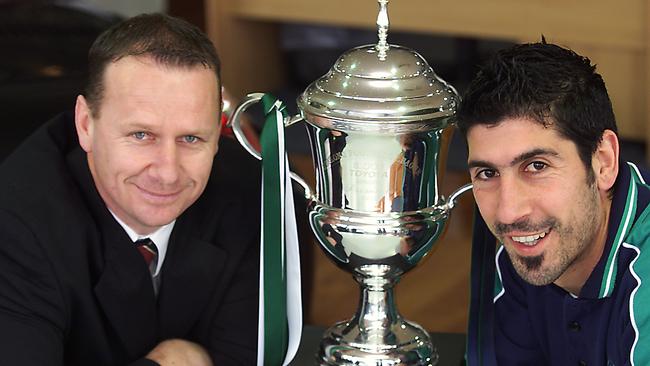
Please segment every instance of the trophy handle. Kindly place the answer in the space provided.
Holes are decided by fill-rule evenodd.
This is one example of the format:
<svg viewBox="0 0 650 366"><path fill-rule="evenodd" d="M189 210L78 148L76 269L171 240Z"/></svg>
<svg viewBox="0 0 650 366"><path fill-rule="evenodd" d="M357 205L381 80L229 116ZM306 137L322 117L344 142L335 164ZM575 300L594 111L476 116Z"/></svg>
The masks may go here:
<svg viewBox="0 0 650 366"><path fill-rule="evenodd" d="M448 211L449 211L454 208L455 205L458 198L464 193L472 189L473 185L472 186L471 182L460 187L453 192L449 197L445 205Z"/></svg>
<svg viewBox="0 0 650 366"><path fill-rule="evenodd" d="M248 153L260 160L262 160L261 154L251 145L245 136L241 126L240 116L247 108L261 100L264 94L262 93L251 93L246 96L239 105L235 108L226 125L231 128L237 140Z"/></svg>
<svg viewBox="0 0 650 366"><path fill-rule="evenodd" d="M234 134L237 140L247 152L259 160L262 160L261 153L254 148L247 139L242 129L241 124L240 116L247 108L261 100L265 93L249 93L234 110L227 123L228 127L232 128ZM314 198L309 186L302 177L291 171L289 176L303 188L305 197L310 201ZM289 126L302 120L301 115L295 115L297 116L286 117L283 122L285 127Z"/></svg>

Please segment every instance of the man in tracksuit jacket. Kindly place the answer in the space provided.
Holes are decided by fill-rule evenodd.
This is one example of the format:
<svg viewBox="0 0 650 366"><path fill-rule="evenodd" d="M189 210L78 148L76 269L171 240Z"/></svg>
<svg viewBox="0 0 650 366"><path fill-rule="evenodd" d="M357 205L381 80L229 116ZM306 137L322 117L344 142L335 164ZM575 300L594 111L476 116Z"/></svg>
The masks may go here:
<svg viewBox="0 0 650 366"><path fill-rule="evenodd" d="M636 165L619 161L619 144L613 111L603 80L589 60L569 50L543 41L541 43L520 45L499 52L481 70L468 88L459 111L459 126L468 142L468 165L478 210L473 236L471 299L467 349L467 365L650 365L650 187L646 184L650 179Z"/></svg>

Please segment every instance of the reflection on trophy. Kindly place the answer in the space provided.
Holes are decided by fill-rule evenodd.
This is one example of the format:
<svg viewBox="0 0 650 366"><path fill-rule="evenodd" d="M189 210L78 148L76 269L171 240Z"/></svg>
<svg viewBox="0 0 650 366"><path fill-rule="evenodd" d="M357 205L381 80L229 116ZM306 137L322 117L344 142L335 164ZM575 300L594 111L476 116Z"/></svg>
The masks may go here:
<svg viewBox="0 0 650 366"><path fill-rule="evenodd" d="M341 55L329 72L311 84L296 101L302 115L285 119L285 126L304 119L308 126L316 177L315 194L309 193L309 224L320 246L339 267L350 272L361 287L360 305L352 319L338 323L326 331L320 345L316 361L321 365L404 366L436 365L439 356L427 332L418 325L404 319L397 311L393 296L393 288L402 275L417 265L432 248L441 234L457 197L472 186L462 186L445 201L438 189L438 174L440 170L443 133L453 122L459 98L453 87L438 77L420 55L411 49L387 44L388 18L385 0L379 0L380 8L378 20L379 44L357 47ZM239 114L260 98L261 94L251 94L235 111L231 119L236 135ZM254 152L245 139L239 138L248 151Z"/></svg>

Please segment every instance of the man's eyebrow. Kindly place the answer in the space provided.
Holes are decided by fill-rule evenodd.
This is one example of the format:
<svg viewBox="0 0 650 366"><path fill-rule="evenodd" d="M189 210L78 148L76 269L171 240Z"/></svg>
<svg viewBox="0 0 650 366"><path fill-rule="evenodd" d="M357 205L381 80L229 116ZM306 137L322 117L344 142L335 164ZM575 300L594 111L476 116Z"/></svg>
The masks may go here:
<svg viewBox="0 0 650 366"><path fill-rule="evenodd" d="M552 149L541 148L538 148L525 152L517 156L510 162L509 166L514 166L522 162L534 157L539 156L557 156L560 154L558 152ZM477 167L494 169L496 167L493 163L483 160L468 160L468 168L477 168Z"/></svg>
<svg viewBox="0 0 650 366"><path fill-rule="evenodd" d="M494 164L491 163L486 161L480 160L469 160L468 163L468 167L469 169L481 167L479 168L495 168Z"/></svg>
<svg viewBox="0 0 650 366"><path fill-rule="evenodd" d="M124 124L125 127L129 129L152 130L151 129L156 126L155 125L155 124L148 123L138 119L135 119L131 120L127 120Z"/></svg>
<svg viewBox="0 0 650 366"><path fill-rule="evenodd" d="M525 152L516 157L511 161L510 166L516 165L522 162L537 156L558 156L559 154L558 152L552 149L541 148L537 148L526 152Z"/></svg>

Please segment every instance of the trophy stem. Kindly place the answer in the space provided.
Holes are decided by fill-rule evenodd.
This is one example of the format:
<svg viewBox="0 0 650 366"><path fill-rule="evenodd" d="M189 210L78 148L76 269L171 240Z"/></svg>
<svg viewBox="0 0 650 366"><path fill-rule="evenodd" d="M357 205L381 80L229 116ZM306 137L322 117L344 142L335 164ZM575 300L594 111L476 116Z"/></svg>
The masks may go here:
<svg viewBox="0 0 650 366"><path fill-rule="evenodd" d="M325 366L343 365L374 366L432 366L437 364L438 356L427 332L418 325L404 320L395 308L393 289L401 274L388 265L371 264L362 266L354 277L360 285L361 290L359 307L356 314L351 320L338 323L326 331L322 340L318 357L320 365Z"/></svg>
<svg viewBox="0 0 650 366"><path fill-rule="evenodd" d="M391 325L395 324L401 320L401 317L397 311L394 301L393 288L400 278L395 276L386 277L384 271L381 271L382 267L388 267L379 265L365 266L366 272L374 273L374 275L364 275L358 274L354 277L360 285L360 301L358 310L352 322L357 323L360 330L360 336L364 338L362 343L381 345L386 344L386 337L391 337L390 332Z"/></svg>

